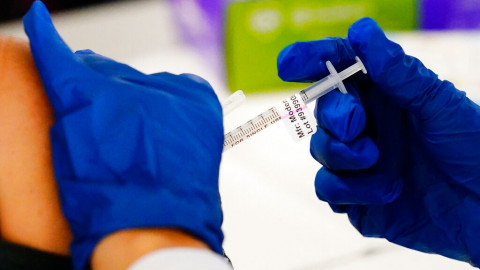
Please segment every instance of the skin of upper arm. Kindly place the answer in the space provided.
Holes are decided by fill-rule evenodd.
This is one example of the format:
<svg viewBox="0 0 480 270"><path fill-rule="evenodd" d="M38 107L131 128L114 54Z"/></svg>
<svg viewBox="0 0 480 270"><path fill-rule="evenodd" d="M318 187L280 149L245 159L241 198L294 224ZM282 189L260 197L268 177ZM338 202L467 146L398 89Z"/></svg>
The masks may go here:
<svg viewBox="0 0 480 270"><path fill-rule="evenodd" d="M30 50L28 42L20 39L0 35L0 231L2 239L42 250L64 255L69 254L69 247L72 237L69 226L62 213L53 168L50 145L49 130L54 121L53 113L35 66Z"/></svg>

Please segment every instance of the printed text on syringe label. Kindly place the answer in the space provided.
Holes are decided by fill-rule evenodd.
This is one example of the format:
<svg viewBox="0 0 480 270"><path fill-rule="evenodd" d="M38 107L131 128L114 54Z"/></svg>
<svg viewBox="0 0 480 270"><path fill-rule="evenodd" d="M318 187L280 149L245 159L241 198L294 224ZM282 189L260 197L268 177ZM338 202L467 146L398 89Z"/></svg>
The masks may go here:
<svg viewBox="0 0 480 270"><path fill-rule="evenodd" d="M281 120L280 116L275 108L272 108L252 119L246 123L230 132L226 134L225 133L224 149L227 149L236 145L240 143L261 131L280 120Z"/></svg>
<svg viewBox="0 0 480 270"><path fill-rule="evenodd" d="M291 136L296 140L301 140L308 137L316 132L316 122L313 114L308 108L301 98L299 94L296 94L285 100L283 100L281 104L276 107Z"/></svg>

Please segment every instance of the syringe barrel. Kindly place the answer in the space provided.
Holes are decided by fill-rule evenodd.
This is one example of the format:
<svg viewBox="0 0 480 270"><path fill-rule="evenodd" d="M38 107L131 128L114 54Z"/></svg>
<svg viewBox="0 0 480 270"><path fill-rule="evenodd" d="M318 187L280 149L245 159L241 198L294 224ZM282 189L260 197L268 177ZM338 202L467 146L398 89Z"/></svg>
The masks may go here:
<svg viewBox="0 0 480 270"><path fill-rule="evenodd" d="M333 90L337 88L336 83L336 82L330 75L326 77L304 89L300 92L300 94L302 98L305 103L308 103L315 100Z"/></svg>

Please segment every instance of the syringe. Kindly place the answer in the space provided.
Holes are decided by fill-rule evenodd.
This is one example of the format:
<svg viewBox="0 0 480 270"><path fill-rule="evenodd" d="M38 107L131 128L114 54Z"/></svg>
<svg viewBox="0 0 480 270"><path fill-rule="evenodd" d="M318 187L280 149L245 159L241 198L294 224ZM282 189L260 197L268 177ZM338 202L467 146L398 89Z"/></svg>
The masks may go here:
<svg viewBox="0 0 480 270"><path fill-rule="evenodd" d="M347 93L346 89L343 83L344 80L359 71L362 71L365 75L367 71L360 58L356 57L356 63L339 73L334 68L330 61L325 62L330 75L316 82L283 102L288 110L282 113L277 107L273 107L264 112L224 135L225 136L223 152L237 145L247 139L277 122L282 119L288 118L293 119L292 122L298 119L304 119L305 104L313 101L323 96L333 90L337 88L343 93ZM304 120L303 125L298 123L292 126L299 135L299 138L303 137L305 132L300 129L306 126L310 129L311 124ZM302 100L300 101L297 97L297 96Z"/></svg>

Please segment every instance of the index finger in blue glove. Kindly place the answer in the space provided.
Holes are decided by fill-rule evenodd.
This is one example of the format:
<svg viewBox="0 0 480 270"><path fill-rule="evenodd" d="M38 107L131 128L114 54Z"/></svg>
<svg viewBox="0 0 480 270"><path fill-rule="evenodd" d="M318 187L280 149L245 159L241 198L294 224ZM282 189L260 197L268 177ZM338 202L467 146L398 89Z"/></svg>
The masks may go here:
<svg viewBox="0 0 480 270"><path fill-rule="evenodd" d="M81 50L76 52L75 51L75 56L93 70L107 77L114 78L133 83L150 87L155 86L161 91L170 90L170 87L165 87L177 83L180 85L176 90L185 92L185 97L193 96L196 99L195 93L188 87L184 87L187 83L196 84L194 89L205 89L209 92L214 93L213 89L209 82L197 75L193 74L183 74L177 75L166 72L155 73L150 75L145 74L129 66L89 50Z"/></svg>
<svg viewBox="0 0 480 270"><path fill-rule="evenodd" d="M125 64L116 61L102 55L97 54L90 50L83 50L75 52L75 56L93 70L106 77L112 78L137 85L143 85L149 88L155 87L159 91L169 92L174 91L178 94L182 95L187 99L195 101L212 98L212 97L217 98L210 84L205 80L197 75L187 74L176 75L166 72L157 73L149 75L143 73ZM193 87L186 87L190 84ZM196 90L205 90L203 91L198 91ZM194 89L197 91L192 91Z"/></svg>
<svg viewBox="0 0 480 270"><path fill-rule="evenodd" d="M68 82L78 74L85 74L86 66L77 59L69 48L64 42L54 27L49 14L44 4L40 1L36 1L24 18L24 25L26 33L30 40L31 51L48 96L52 105L57 112L61 112L63 108L68 106L64 103L72 102L69 95L64 96L63 93L67 93L75 87Z"/></svg>
<svg viewBox="0 0 480 270"><path fill-rule="evenodd" d="M102 55L96 53L90 50L81 50L75 52L75 57L84 63L90 68L108 77L114 77L127 80L130 78L135 78L139 76L146 75L139 71L125 64L120 63Z"/></svg>
<svg viewBox="0 0 480 270"><path fill-rule="evenodd" d="M365 18L358 21L351 26L348 33L348 40L353 50L361 58L369 73L370 78L383 91L392 98L397 105L414 113L422 119L428 119L433 115L437 113L439 108L441 108L451 101L457 90L451 91L445 88L440 92L442 82L435 73L425 67L418 59L405 54L401 46L389 40L375 21L370 18ZM452 90L455 88L448 88Z"/></svg>
<svg viewBox="0 0 480 270"><path fill-rule="evenodd" d="M206 103L210 103L212 99L215 100L215 105L216 109L221 109L220 103L216 94L213 88L208 81L197 75L188 73L185 73L177 75L167 72L163 72L159 73L156 73L149 75L150 79L150 83L155 84L167 84L172 86L170 91L175 91L176 94L182 96L186 100L196 103L200 106L206 106Z"/></svg>
<svg viewBox="0 0 480 270"><path fill-rule="evenodd" d="M355 62L355 55L347 40L340 38L326 38L319 41L299 42L289 45L281 51L277 59L277 63L278 75L282 80L296 82L311 82L316 81L330 74L326 66L326 61L330 61L338 70L342 70Z"/></svg>
<svg viewBox="0 0 480 270"><path fill-rule="evenodd" d="M350 142L359 136L362 131L364 130L366 122L366 113L359 99L349 94L343 94L338 91L332 91L321 98L317 99L315 110L315 115L318 125L328 131L342 142ZM355 85L349 83L345 83L349 92L354 92L358 91Z"/></svg>

